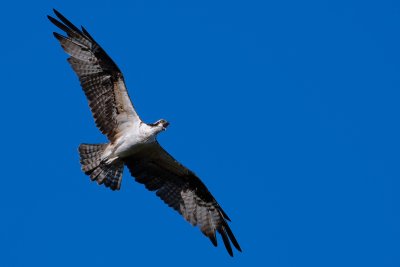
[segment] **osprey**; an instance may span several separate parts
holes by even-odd
[[[191,171],[177,161],[161,147],[157,140],[157,135],[168,127],[169,123],[165,120],[161,119],[151,124],[144,123],[138,115],[128,95],[123,76],[119,68],[100,46],[82,26],[81,30],[75,26],[60,13],[54,9],[55,16],[60,20],[47,16],[53,24],[66,33],[67,37],[54,32],[54,36],[60,43],[65,52],[71,56],[67,60],[78,77],[86,96],[97,127],[109,139],[109,143],[101,144],[83,144],[79,146],[80,161],[83,172],[100,185],[103,184],[113,190],[120,190],[124,165],[126,165],[134,179],[145,186],[148,190],[153,191],[169,206],[176,210],[191,224],[199,227],[203,234],[209,238],[214,246],[217,246],[216,232],[220,234],[228,253],[233,256],[231,242],[238,251],[242,251],[228,224],[229,218],[201,180]]]

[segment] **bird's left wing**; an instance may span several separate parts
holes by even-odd
[[[107,135],[108,139],[113,141],[118,133],[131,124],[140,121],[127,92],[123,76],[117,65],[113,61],[94,39],[90,35],[84,28],[80,30],[61,14],[55,10],[53,11],[59,20],[48,15],[48,19],[56,26],[67,34],[67,37],[54,32],[54,35],[60,43],[65,52],[70,55],[68,61],[77,75],[87,98],[94,118],[97,126],[103,134]]]
[[[219,233],[229,254],[233,255],[231,243],[241,252],[241,249],[228,224],[229,218],[206,187],[198,177],[191,171],[178,162],[161,147],[158,142],[146,144],[146,147],[134,155],[125,159],[125,163],[137,182],[144,184],[147,189],[151,191],[156,191],[156,195],[162,199],[166,204],[177,211],[190,223],[195,226],[198,225],[202,233],[210,239],[214,246],[217,246],[216,232]]]

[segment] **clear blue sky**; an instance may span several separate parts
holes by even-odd
[[[2,131],[0,205],[0,266],[323,266],[400,266],[400,260],[400,125],[400,3],[395,1],[86,1],[26,1],[3,4],[0,12],[1,32],[1,111]],[[113,192],[90,181],[80,170],[77,148],[81,142],[97,143],[106,141],[95,126],[77,79],[67,63],[66,56],[51,33],[57,29],[45,18],[55,7],[77,25],[84,25],[116,62],[124,73],[130,94],[142,118],[149,123],[164,117],[172,123],[168,131],[160,135],[159,141],[170,153],[200,176],[232,219],[231,226],[244,251],[230,258],[221,244],[217,249],[206,238],[125,172],[121,191]]]

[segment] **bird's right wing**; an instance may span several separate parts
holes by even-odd
[[[144,184],[147,189],[151,191],[156,191],[157,196],[161,198],[166,204],[177,211],[191,224],[199,227],[203,234],[208,237],[215,246],[217,245],[216,233],[219,233],[229,254],[233,256],[231,242],[238,251],[242,251],[228,224],[229,218],[203,183],[195,174],[178,162],[170,155],[156,142],[155,143],[147,144],[145,148],[124,160],[131,173],[136,179],[137,182]]]
[[[55,25],[67,34],[66,37],[55,32],[54,35],[59,42],[66,53],[70,55],[68,61],[77,75],[87,98],[94,118],[97,126],[103,134],[107,135],[108,139],[113,141],[118,133],[135,123],[139,122],[140,119],[134,108],[128,95],[123,76],[117,65],[113,61],[84,28],[81,31],[62,15],[58,11],[54,10],[55,14],[59,20],[48,15],[48,19]]]

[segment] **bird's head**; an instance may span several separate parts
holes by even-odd
[[[156,123],[150,124],[150,125],[154,127],[157,127],[158,131],[158,132],[165,131],[169,125],[169,122],[164,119],[161,119],[155,122]]]

